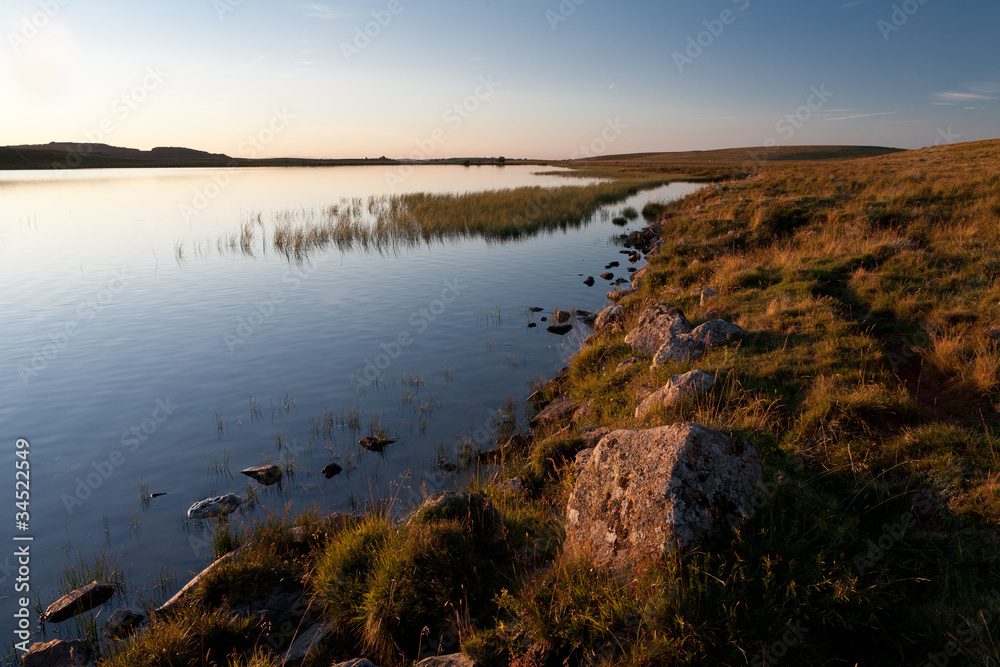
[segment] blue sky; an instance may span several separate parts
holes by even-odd
[[[1000,4],[993,0],[683,0],[662,2],[593,0],[354,0],[280,3],[263,0],[30,0],[0,3],[1,145],[92,140],[147,149],[159,145],[182,145],[236,156],[391,157],[495,156],[552,158],[630,152],[686,150],[774,144],[863,144],[909,147],[1000,137],[1000,52],[994,32],[1000,24]]]

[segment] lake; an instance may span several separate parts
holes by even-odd
[[[497,411],[509,397],[522,406],[532,378],[547,378],[559,370],[589,332],[582,324],[562,338],[544,330],[554,308],[597,311],[607,304],[605,280],[587,288],[582,278],[599,275],[610,260],[622,261],[615,275],[626,276],[627,260],[613,240],[618,233],[643,226],[641,219],[622,229],[610,222],[624,207],[683,197],[701,186],[679,183],[648,191],[600,212],[589,224],[509,242],[470,237],[381,252],[328,248],[297,259],[273,251],[261,235],[238,252],[219,242],[259,215],[265,235],[277,216],[321,210],[342,200],[396,192],[460,192],[534,185],[580,185],[587,181],[539,175],[537,167],[375,166],[359,167],[216,170],[173,169],[0,172],[0,319],[3,464],[2,498],[14,497],[16,440],[30,442],[30,504],[27,530],[18,529],[12,500],[3,511],[4,535],[30,538],[30,584],[43,608],[58,596],[56,581],[68,563],[103,555],[127,571],[132,586],[147,598],[166,599],[208,562],[213,522],[188,521],[185,511],[195,501],[230,492],[257,500],[240,510],[239,521],[315,507],[328,511],[350,511],[391,496],[402,509],[455,481],[439,468],[439,459],[457,460],[461,442],[486,446]],[[0,629],[7,638],[15,608],[16,557],[7,549],[0,553]],[[281,485],[263,487],[238,472],[245,467],[274,462],[287,470]],[[358,448],[357,437],[382,430],[399,439],[379,454]],[[45,628],[49,639],[74,633],[73,621]],[[347,470],[329,480],[320,471],[334,460]]]

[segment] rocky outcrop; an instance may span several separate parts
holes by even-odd
[[[85,667],[90,663],[91,655],[91,650],[87,642],[80,640],[65,641],[61,640],[53,640],[46,643],[34,643],[23,656],[21,662],[22,667]]]
[[[675,306],[665,303],[656,303],[641,313],[636,326],[625,338],[625,342],[631,345],[633,350],[637,354],[654,355],[666,342],[689,333],[693,328],[680,309]]]
[[[58,623],[90,610],[105,603],[112,598],[116,590],[115,586],[109,583],[94,581],[61,597],[50,605],[45,611],[44,620],[50,623]]]
[[[594,329],[598,331],[619,322],[623,319],[624,312],[621,306],[609,306],[601,311],[597,316],[594,325]]]
[[[272,464],[252,467],[241,470],[241,474],[248,476],[264,485],[271,485],[280,481],[282,474],[281,468],[277,465]]]
[[[242,499],[235,494],[231,493],[221,496],[210,498],[195,503],[187,510],[187,517],[190,519],[204,519],[216,516],[220,516],[228,514],[236,510],[242,503]]]
[[[748,443],[689,422],[641,431],[618,430],[605,435],[590,456],[578,470],[577,477],[567,508],[567,534],[564,546],[567,552],[591,552],[598,563],[617,568],[633,567],[648,558],[660,557],[666,548],[690,549],[711,530],[718,516],[746,517],[752,514],[762,483],[762,473],[757,453]]]
[[[531,429],[547,428],[558,428],[564,426],[569,423],[579,406],[572,398],[561,396],[552,401],[536,416],[530,422]]]
[[[664,303],[657,303],[647,309],[642,313],[636,326],[625,338],[636,353],[650,354],[654,356],[653,368],[658,367],[672,361],[685,362],[701,358],[707,350],[724,344],[733,338],[742,335],[743,331],[739,326],[722,320],[712,320],[696,327],[692,327],[682,312],[675,306]]]
[[[636,409],[635,416],[641,419],[660,407],[669,407],[711,389],[714,383],[714,378],[701,370],[694,370],[687,373],[673,376],[665,385],[646,398]]]

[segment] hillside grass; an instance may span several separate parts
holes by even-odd
[[[591,403],[592,422],[601,427],[644,428],[688,419],[748,440],[759,450],[766,486],[755,516],[737,528],[721,527],[693,553],[656,556],[633,572],[615,575],[561,554],[562,518],[574,477],[573,456],[583,445],[580,433],[540,434],[525,452],[505,452],[501,464],[479,468],[468,489],[493,499],[501,520],[469,507],[394,522],[385,510],[334,525],[312,516],[301,521],[310,536],[303,545],[283,537],[295,520],[285,518],[237,539],[248,553],[204,590],[230,590],[235,599],[200,598],[204,627],[191,610],[122,643],[107,664],[136,665],[170,646],[215,641],[226,653],[231,630],[218,615],[261,593],[246,582],[296,586],[337,629],[325,647],[324,660],[368,655],[381,665],[404,665],[437,648],[468,651],[485,665],[853,665],[996,664],[998,660],[1000,481],[1000,348],[1000,140],[820,163],[768,163],[746,178],[725,180],[664,208],[659,223],[667,246],[651,260],[640,290],[623,304],[629,324],[657,300],[677,304],[694,325],[717,316],[737,323],[748,333],[737,343],[714,349],[697,363],[675,363],[652,370],[648,358],[616,371],[633,354],[621,330],[604,330],[577,354],[557,390]],[[639,420],[633,416],[642,396],[695,366],[717,377],[709,394]],[[246,630],[246,641],[230,654],[241,664],[278,664],[262,653],[258,630]],[[506,491],[501,483],[517,475],[523,480],[521,492]],[[701,290],[708,286],[719,292],[702,304]]]

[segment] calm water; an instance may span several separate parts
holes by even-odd
[[[439,457],[454,458],[461,439],[486,440],[492,417],[507,396],[523,401],[532,377],[549,377],[577,348],[585,329],[562,338],[528,325],[556,307],[596,311],[605,305],[606,282],[588,289],[579,274],[597,276],[612,259],[629,266],[610,238],[623,230],[609,223],[622,207],[686,195],[699,187],[682,183],[646,193],[601,213],[590,225],[510,243],[469,239],[383,254],[326,250],[298,263],[254,245],[254,257],[218,251],[217,239],[259,213],[267,231],[277,212],[318,209],[352,197],[403,191],[454,192],[580,181],[538,176],[531,167],[422,167],[391,189],[386,180],[398,167],[247,169],[222,176],[199,170],[115,170],[0,174],[0,359],[0,431],[2,454],[0,537],[31,536],[31,588],[45,606],[56,598],[56,577],[79,556],[106,555],[128,570],[133,587],[164,600],[206,563],[212,524],[186,521],[185,512],[194,501],[232,491],[245,497],[252,486],[260,502],[240,515],[244,521],[290,507],[346,511],[377,498],[395,494],[401,507],[453,482],[436,468]],[[16,439],[30,441],[31,491],[29,530],[17,529],[13,499]],[[6,646],[16,605],[13,547],[0,550],[0,630]],[[343,421],[354,410],[363,434],[380,425],[400,437],[381,455],[357,449],[357,436]],[[238,473],[243,467],[273,462],[292,468],[281,485],[265,489]],[[319,471],[333,460],[349,470],[328,481]],[[50,639],[72,633],[70,622],[46,628]],[[315,428],[329,410],[333,427]],[[178,579],[157,589],[164,574]],[[549,311],[531,316],[530,305]],[[166,495],[142,502],[150,492]]]

